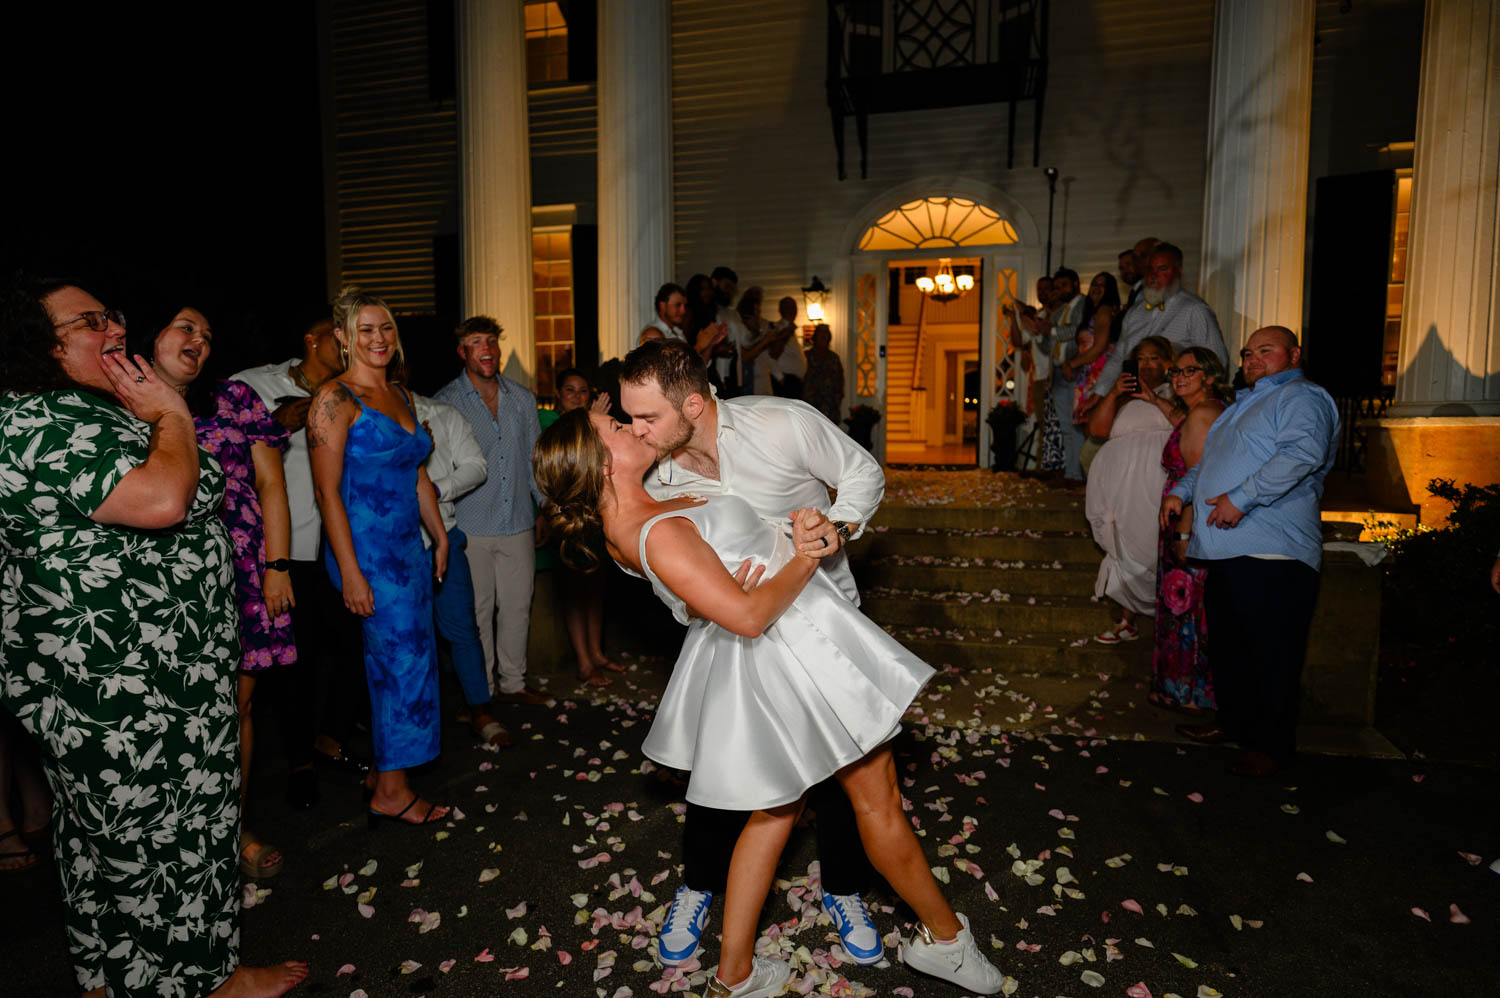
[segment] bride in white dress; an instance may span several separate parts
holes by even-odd
[[[786,963],[753,955],[761,906],[807,788],[835,774],[853,804],[862,841],[875,867],[921,919],[915,933],[901,945],[905,964],[984,995],[999,991],[1004,976],[983,956],[965,918],[948,906],[904,814],[890,744],[904,712],[934,672],[859,612],[803,551],[821,543],[809,533],[823,515],[815,510],[796,510],[790,540],[734,496],[656,501],[642,487],[643,476],[657,461],[656,449],[607,416],[577,410],[561,418],[539,438],[533,458],[538,487],[550,500],[544,510],[568,560],[591,561],[586,538],[602,523],[608,553],[623,567],[645,577],[689,630],[643,751],[659,763],[692,772],[686,797],[698,805],[753,812],[735,847],[728,880],[719,967],[705,994],[711,998],[760,998],[781,993],[792,974]],[[733,571],[748,561],[755,566],[745,588]]]

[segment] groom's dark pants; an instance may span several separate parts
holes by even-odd
[[[809,789],[808,802],[814,811],[823,890],[826,894],[843,895],[867,892],[874,874],[859,837],[852,805],[836,779],[832,777]],[[739,835],[749,817],[749,812],[721,810],[688,803],[684,831],[684,883],[692,890],[718,892],[725,890],[732,853]]]

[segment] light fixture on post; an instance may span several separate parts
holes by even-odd
[[[974,278],[972,274],[964,273],[955,276],[952,271],[951,258],[944,257],[939,259],[939,269],[934,278],[924,275],[916,279],[916,286],[924,294],[936,301],[945,303],[966,295],[974,286]]]
[[[803,298],[805,314],[809,323],[817,324],[825,321],[824,305],[826,296],[830,289],[823,284],[817,275],[813,275],[811,285],[801,288]]]

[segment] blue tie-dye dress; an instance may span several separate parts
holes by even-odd
[[[440,735],[436,650],[433,620],[431,555],[422,546],[417,488],[418,471],[432,447],[430,436],[418,421],[413,432],[361,401],[361,415],[348,429],[339,491],[350,525],[357,561],[373,593],[374,615],[363,620],[365,663],[371,702],[375,766],[382,771],[412,768],[438,756]],[[341,589],[342,583],[336,560],[325,543],[324,560],[331,579]]]

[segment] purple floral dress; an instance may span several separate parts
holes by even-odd
[[[1177,561],[1173,553],[1175,523],[1160,533],[1152,685],[1153,691],[1179,704],[1212,710],[1216,706],[1207,653],[1204,595],[1205,569]],[[1168,473],[1163,495],[1173,487],[1188,470],[1180,445],[1184,419],[1173,431],[1163,450],[1162,464]]]
[[[262,510],[255,487],[255,472],[251,450],[255,442],[287,450],[288,432],[274,420],[256,392],[244,383],[223,380],[215,387],[215,416],[195,418],[196,436],[201,447],[218,458],[226,477],[225,499],[218,513],[229,532],[234,548],[233,562],[242,651],[240,669],[251,672],[294,663],[297,658],[289,611],[272,618],[265,605],[262,587],[266,559]]]

